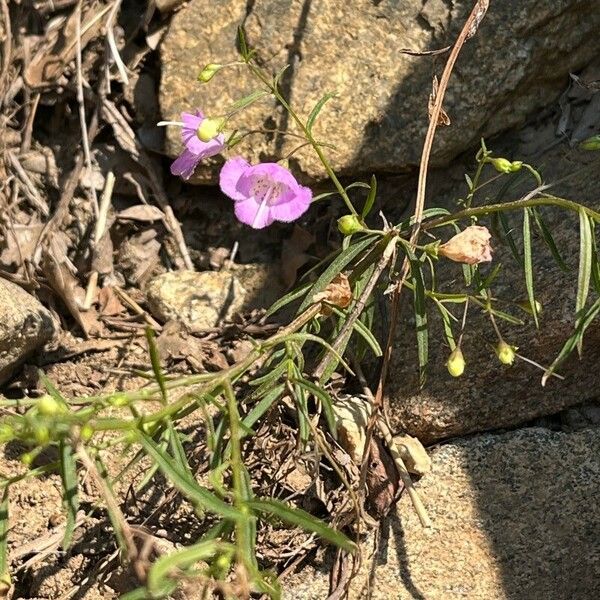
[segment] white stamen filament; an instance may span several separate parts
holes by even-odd
[[[182,127],[186,126],[183,122],[175,121],[161,121],[157,123],[157,126],[165,126],[172,125]]]
[[[273,186],[270,186],[266,191],[260,203],[259,207],[255,216],[253,220],[252,227],[256,227],[260,217],[261,217],[264,210],[265,209],[273,191]]]

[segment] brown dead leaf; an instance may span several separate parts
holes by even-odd
[[[319,302],[325,302],[340,308],[346,308],[352,302],[352,292],[348,278],[344,273],[339,273],[327,286],[324,291],[314,295],[312,300],[314,303]],[[327,311],[325,307],[322,314],[330,314],[331,311]]]
[[[377,519],[381,519],[386,515],[396,502],[400,488],[400,481],[397,470],[394,464],[392,457],[388,454],[379,438],[373,437],[371,441],[369,449],[369,461],[366,481],[368,493],[367,500],[369,512]]]
[[[119,212],[117,216],[117,220],[129,220],[145,222],[152,222],[164,219],[164,213],[159,208],[152,205],[144,204],[139,204],[130,207]]]
[[[311,233],[301,227],[296,225],[290,238],[283,241],[282,245],[281,260],[281,277],[286,287],[288,288],[292,287],[296,280],[298,270],[310,260],[311,256],[305,252],[315,241],[315,236]]]
[[[30,61],[24,73],[24,80],[28,86],[35,89],[46,87],[60,77],[69,63],[74,59],[77,45],[77,22],[81,17],[81,45],[82,49],[100,33],[103,24],[102,20],[111,8],[111,4],[105,5],[97,0],[84,6],[80,17],[76,8],[67,18],[53,21],[48,29],[41,45]]]
[[[112,287],[108,286],[99,290],[98,294],[99,312],[101,316],[115,316],[120,314],[125,311],[125,307],[122,304],[119,298]]]
[[[44,224],[26,225],[21,225],[15,224],[12,228],[8,229],[5,236],[5,247],[0,254],[0,262],[3,266],[8,267],[15,265],[21,265],[24,260],[31,261],[41,233],[44,227]]]

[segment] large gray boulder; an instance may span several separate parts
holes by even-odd
[[[541,599],[564,600],[586,600],[600,596],[600,511],[597,499],[600,489],[600,430],[596,428],[568,434],[533,428],[500,435],[483,435],[442,445],[432,453],[432,470],[415,484],[433,522],[431,531],[422,527],[406,493],[400,500],[397,515],[383,519],[377,544],[372,533],[363,547],[363,564],[351,587],[349,599],[368,598],[375,600],[451,600],[467,598],[471,600]],[[327,597],[330,562],[329,554],[284,579],[284,598],[298,600],[320,600]]]
[[[177,119],[180,112],[199,108],[211,115],[221,114],[230,104],[258,88],[245,69],[240,66],[222,71],[206,86],[195,81],[201,67],[210,62],[225,63],[236,60],[236,27],[243,22],[251,44],[273,74],[289,63],[281,85],[301,114],[307,115],[323,93],[337,91],[339,95],[325,106],[314,130],[316,137],[337,146],[335,151],[327,151],[337,173],[351,175],[373,172],[398,173],[418,163],[427,120],[427,105],[433,74],[440,75],[446,57],[415,57],[399,52],[404,48],[420,51],[440,48],[453,43],[474,2],[449,2],[442,0],[397,0],[340,2],[336,0],[260,0],[250,3],[233,0],[192,0],[176,14],[161,45],[162,78],[160,88],[160,105],[163,119]],[[474,144],[481,138],[524,122],[525,117],[556,100],[568,81],[568,73],[584,66],[596,53],[600,16],[598,0],[507,0],[491,4],[478,34],[465,45],[449,87],[445,105],[453,124],[442,132],[435,143],[434,163],[443,164]],[[234,149],[253,161],[282,157],[299,144],[296,137],[256,134]],[[233,124],[250,129],[265,128],[298,131],[272,100],[263,100],[244,112]],[[311,179],[323,179],[326,174],[312,151],[306,149],[293,155],[297,168]],[[166,152],[175,157],[181,147],[178,128],[167,129]],[[197,181],[215,181],[215,161],[197,169]]]
[[[31,354],[40,348],[51,339],[55,331],[54,323],[50,314],[40,303],[37,299],[15,284],[0,277],[0,385],[10,378],[15,369],[19,365]]]

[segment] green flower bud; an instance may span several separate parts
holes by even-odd
[[[600,134],[597,134],[581,142],[579,146],[582,150],[595,151],[600,150]]]
[[[6,572],[0,575],[0,598],[6,598],[12,586],[12,582],[10,574],[7,570]]]
[[[14,429],[9,425],[3,422],[0,426],[0,443],[5,443],[15,438],[15,434]]]
[[[466,364],[461,350],[459,347],[456,347],[450,355],[446,364],[448,371],[452,377],[460,377],[464,373],[465,365]]]
[[[522,166],[522,161],[514,161],[512,162],[505,158],[494,158],[492,159],[488,159],[489,161],[498,172],[503,173],[508,173],[515,172],[520,170]]]
[[[37,407],[40,414],[47,416],[54,416],[60,411],[61,407],[59,403],[50,395],[46,395],[39,398],[37,402]]]
[[[216,119],[208,118],[204,119],[201,123],[197,131],[198,138],[204,142],[208,142],[216,137],[221,131],[225,123],[225,119],[221,117]]]
[[[126,397],[122,394],[116,394],[111,398],[109,400],[110,405],[111,405],[115,407],[121,407],[126,406],[128,405],[128,401]]]
[[[25,453],[20,456],[20,460],[24,465],[29,466],[32,464],[34,460],[37,455],[37,453],[33,452],[28,452],[26,453]]]
[[[517,347],[510,345],[503,340],[500,340],[496,347],[496,353],[500,362],[506,365],[512,365],[515,359]]]
[[[354,233],[358,232],[364,229],[364,227],[357,216],[352,214],[342,216],[337,222],[339,231],[345,235],[350,235]]]
[[[212,79],[217,72],[221,69],[223,65],[215,63],[210,63],[205,66],[198,76],[198,80],[202,82],[202,83],[206,83]]]
[[[523,310],[529,314],[532,314],[531,305],[528,299],[523,301],[521,301],[517,302],[517,306],[518,306]],[[535,305],[536,311],[539,315],[542,312],[543,308],[543,306],[540,301],[536,300],[535,301]]]
[[[91,425],[86,423],[81,427],[80,432],[80,436],[81,440],[85,441],[89,441],[92,437],[94,433],[94,429]]]
[[[36,424],[34,428],[34,436],[35,440],[39,446],[45,446],[49,442],[50,438],[50,433],[48,427],[40,424]]]

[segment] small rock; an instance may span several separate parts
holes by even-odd
[[[362,462],[364,452],[366,437],[366,430],[369,418],[371,414],[371,404],[366,400],[359,397],[338,398],[333,404],[333,411],[336,424],[336,431],[340,445],[348,452],[355,464],[360,465]]]
[[[408,471],[411,473],[421,476],[427,474],[431,469],[431,459],[422,444],[418,439],[407,434],[394,436],[393,440],[397,447]]]
[[[10,281],[0,278],[0,385],[8,380],[17,366],[23,362],[31,353],[40,348],[51,339],[55,331],[55,325],[49,312],[43,307],[39,301],[24,290]]]
[[[588,429],[569,434],[531,428],[500,435],[482,435],[442,445],[432,456],[432,470],[415,485],[435,526],[428,530],[422,527],[406,493],[397,505],[401,520],[395,515],[383,520],[374,553],[375,536],[371,533],[362,546],[362,556],[367,558],[352,583],[348,597],[352,600],[368,597],[374,600],[452,599],[488,600],[525,599],[586,600],[600,596],[598,529],[600,511],[597,499],[600,489],[600,429]],[[315,560],[283,580],[284,598],[299,600],[327,598],[330,563],[325,553],[322,561]]]
[[[163,321],[171,319],[184,323],[191,332],[197,332],[217,326],[223,319],[229,319],[242,308],[246,293],[238,279],[229,272],[219,271],[198,272],[182,270],[163,274],[151,280],[146,289],[146,295],[151,312],[157,318]]]

